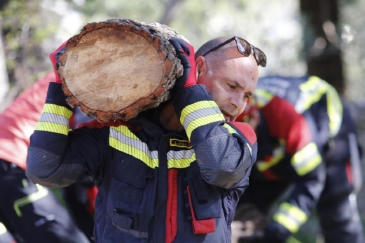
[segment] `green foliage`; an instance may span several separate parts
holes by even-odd
[[[19,0],[10,2],[0,11],[8,71],[11,83],[21,82],[26,86],[50,68],[48,56],[60,43],[76,34],[86,23],[102,21],[112,18],[129,18],[144,22],[160,22],[164,14],[168,11],[167,7],[172,0],[136,0],[132,1],[126,0],[82,0]],[[166,23],[188,39],[197,48],[207,40],[220,36],[228,36],[239,35],[266,52],[268,59],[268,64],[266,68],[260,70],[262,75],[267,74],[300,75],[305,73],[306,69],[302,54],[302,29],[298,7],[299,2],[290,0],[272,1],[258,0],[254,1],[242,0],[223,1],[219,0],[174,0],[177,5],[171,21]],[[364,39],[362,14],[365,10],[364,1],[356,0],[347,1],[339,0],[341,4],[342,22],[345,26],[350,26],[356,34],[356,39],[349,44],[344,44],[345,54],[345,70],[350,81],[349,86],[351,95],[359,96],[358,89],[353,88],[364,75],[363,61],[365,57],[364,48],[360,47]],[[351,65],[352,60],[357,60],[355,65]]]
[[[18,93],[23,89],[32,83],[43,74],[45,70],[50,68],[48,61],[45,57],[43,46],[43,41],[56,33],[58,29],[56,23],[52,23],[48,17],[52,12],[42,8],[40,0],[19,0],[17,1],[10,1],[0,12],[4,47],[5,51],[6,61],[9,79],[13,86],[19,89],[14,93]]]
[[[8,73],[11,86],[16,90],[8,93],[17,94],[51,69],[48,55],[65,40],[78,33],[82,26],[90,22],[97,22],[112,18],[128,18],[149,23],[154,22],[159,22],[167,10],[166,8],[172,0],[44,0],[12,0],[0,12],[0,19]],[[221,36],[228,36],[239,35],[264,51],[268,57],[268,64],[265,69],[260,68],[261,75],[268,74],[298,75],[305,74],[306,70],[302,54],[302,33],[301,18],[298,5],[300,1],[285,0],[275,1],[257,0],[253,1],[247,0],[182,0],[176,1],[178,5],[171,21],[167,24],[191,41],[193,45],[197,48],[209,39]],[[363,45],[365,37],[365,19],[362,15],[365,11],[365,0],[339,0],[340,4],[343,41],[342,48],[345,72],[347,77],[347,94],[350,99],[355,100],[362,96],[365,85],[362,79],[365,75],[365,49]],[[306,237],[305,233],[299,232],[296,238]],[[71,22],[64,24],[67,19]]]
[[[365,72],[365,28],[364,30],[365,20],[363,16],[365,11],[365,1],[359,0],[352,0],[350,5],[343,3],[341,6],[341,23],[343,44],[342,42],[343,60],[345,68],[347,91],[347,96],[350,100],[357,101],[360,99],[364,100],[363,91],[365,88],[364,80]]]

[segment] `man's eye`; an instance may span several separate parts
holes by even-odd
[[[228,84],[229,88],[234,89],[235,89],[235,86],[233,85]]]

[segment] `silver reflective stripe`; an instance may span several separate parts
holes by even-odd
[[[60,115],[49,113],[42,113],[41,117],[39,121],[40,122],[50,122],[62,125],[68,126],[69,122],[69,119],[67,117]]]
[[[214,101],[208,100],[203,101],[199,101],[189,105],[184,108],[181,112],[180,122],[182,123],[185,128],[187,135],[190,141],[190,139],[193,131],[198,128],[212,123],[219,122],[225,122],[224,117],[217,105]]]
[[[192,162],[196,160],[195,153],[196,152],[192,149],[190,150],[186,150],[174,151],[172,150],[167,153],[168,166],[169,170],[171,168],[185,168],[189,167]]]
[[[130,131],[127,127],[123,126],[117,127],[110,127],[110,133],[109,142],[112,147],[120,151],[130,155],[144,162],[148,166],[152,168],[158,167],[158,151],[156,150],[150,151],[146,143],[143,142]]]
[[[188,127],[189,124],[193,121],[202,117],[207,116],[218,114],[221,114],[221,111],[216,107],[207,107],[209,108],[205,108],[197,110],[196,110],[186,115],[183,125],[184,127]]]
[[[304,175],[310,172],[315,168],[321,163],[322,159],[318,151],[317,147],[315,143],[310,143],[307,145],[299,151],[294,154],[291,161],[292,165],[295,169],[297,171],[298,175]]]

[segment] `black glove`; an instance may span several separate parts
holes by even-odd
[[[196,84],[196,72],[195,55],[193,46],[188,43],[182,39],[177,37],[173,37],[169,39],[169,41],[172,45],[176,51],[177,55],[181,62],[183,66],[183,75],[177,79],[174,86],[171,93],[175,94],[185,88]]]

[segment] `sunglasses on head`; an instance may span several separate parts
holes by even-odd
[[[234,40],[235,40],[238,51],[244,56],[246,57],[250,55],[252,53],[257,63],[257,65],[261,65],[263,67],[267,66],[266,65],[266,55],[258,48],[252,45],[247,41],[239,37],[235,36],[218,45],[212,48],[203,54],[202,56],[204,56],[212,52],[229,43]]]

